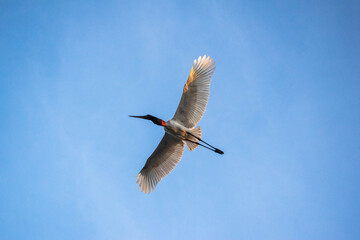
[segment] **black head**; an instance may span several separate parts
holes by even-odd
[[[139,118],[144,119],[151,120],[154,124],[162,126],[165,126],[165,121],[164,121],[161,119],[155,117],[151,115],[147,114],[148,115],[140,116],[133,116],[129,115],[129,117]]]

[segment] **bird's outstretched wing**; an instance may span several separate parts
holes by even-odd
[[[180,160],[183,154],[184,150],[184,142],[181,140],[166,133],[165,134],[158,146],[153,153],[148,159],[145,165],[142,169],[137,176],[137,182],[141,191],[145,193],[153,191],[156,186],[161,179],[169,174],[173,170]]]
[[[187,81],[184,87],[183,94],[176,112],[173,119],[179,122],[184,126],[188,128],[192,128],[196,126],[201,119],[205,111],[209,96],[209,90],[212,76],[215,69],[214,64],[215,64],[210,57],[206,58],[206,54],[201,59],[201,55],[197,60],[195,59]]]

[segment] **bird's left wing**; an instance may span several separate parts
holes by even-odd
[[[179,105],[173,119],[179,122],[184,126],[188,128],[192,128],[196,126],[201,119],[205,111],[207,104],[209,96],[209,90],[212,76],[215,70],[214,63],[210,57],[206,57],[206,55],[202,56],[204,57],[199,57],[196,61],[195,59],[187,81],[184,87],[182,97],[180,101]]]
[[[184,142],[181,140],[166,133],[165,134],[158,146],[153,153],[148,159],[145,165],[142,169],[137,176],[137,182],[141,191],[145,193],[153,191],[156,186],[161,179],[169,174],[173,170],[180,160],[183,154],[184,148]]]

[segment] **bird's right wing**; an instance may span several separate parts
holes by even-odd
[[[183,141],[166,133],[165,134],[158,146],[153,153],[148,159],[145,165],[142,169],[137,176],[137,182],[141,191],[145,193],[153,191],[156,186],[161,179],[169,174],[173,170],[180,160],[183,154],[184,148],[185,145]]]
[[[206,58],[205,54],[204,57],[199,57],[196,61],[195,59],[187,81],[184,87],[183,93],[180,102],[173,119],[179,122],[184,126],[188,128],[192,128],[196,126],[201,119],[205,111],[207,104],[209,96],[209,91],[212,76],[215,70],[214,63],[210,57]]]

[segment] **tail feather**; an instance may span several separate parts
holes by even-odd
[[[188,136],[188,139],[194,142],[198,142],[198,140],[197,138],[199,138],[201,139],[201,131],[200,127],[197,127],[195,128],[191,130],[190,129],[190,133],[197,137],[196,138],[192,136]],[[189,150],[192,151],[198,146],[198,144],[187,141],[186,142],[187,145]]]

